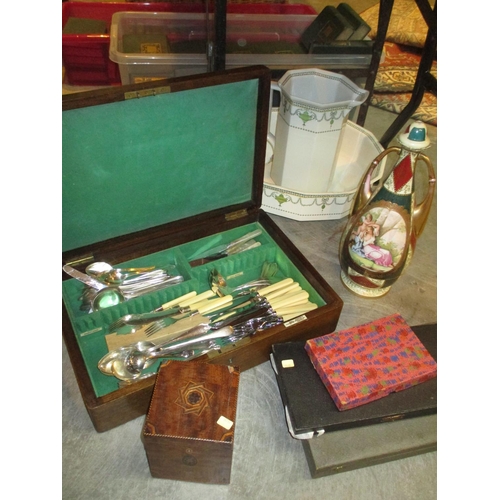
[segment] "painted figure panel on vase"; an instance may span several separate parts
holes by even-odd
[[[371,269],[380,272],[387,272],[393,270],[398,264],[404,252],[407,236],[407,223],[399,212],[382,207],[372,209],[360,218],[357,226],[351,233],[349,241],[349,249],[353,262],[366,269]]]

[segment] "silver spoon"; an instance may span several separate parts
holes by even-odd
[[[92,311],[98,311],[105,308],[113,306],[132,298],[149,293],[160,290],[184,281],[183,276],[170,276],[166,275],[162,278],[149,281],[145,281],[141,284],[133,284],[118,286],[106,286],[95,294],[90,298],[91,308]]]
[[[155,266],[151,266],[139,268],[115,268],[108,263],[104,262],[94,262],[86,267],[85,272],[91,276],[95,277],[103,273],[109,272],[115,270],[126,272],[144,272],[149,271],[155,269]]]
[[[88,295],[87,300],[90,304],[92,310],[96,311],[122,302],[126,300],[125,297],[117,287],[110,287],[103,284],[86,274],[81,272],[69,265],[64,265],[63,270],[69,275],[93,289],[98,291]]]
[[[91,306],[93,311],[98,311],[116,305],[125,301],[126,299],[118,287],[106,287],[96,293],[93,297],[91,301]]]
[[[89,291],[81,296],[84,301],[86,310],[90,304],[90,311],[98,311],[102,309],[116,305],[128,299],[147,293],[159,290],[171,285],[179,283],[184,280],[183,276],[171,276],[167,274],[155,278],[143,283],[124,285],[121,288],[117,286],[109,286],[100,282],[86,274],[81,272],[69,265],[64,265],[63,270],[68,274],[94,290],[97,290],[97,294]]]

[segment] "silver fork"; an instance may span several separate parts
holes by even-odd
[[[258,332],[281,324],[284,321],[275,313],[271,313],[258,317],[252,318],[238,324],[232,325],[233,331],[232,335],[221,340],[224,345],[234,343],[248,336],[253,335]]]
[[[111,331],[127,325],[139,326],[154,322],[163,318],[171,317],[172,315],[189,313],[192,310],[188,307],[183,308],[181,307],[176,307],[162,311],[149,313],[135,314],[128,314],[121,317],[109,325],[109,330]]]
[[[150,325],[148,326],[144,332],[145,336],[149,337],[155,334],[159,331],[168,326],[167,321],[166,319],[161,319],[154,322]]]

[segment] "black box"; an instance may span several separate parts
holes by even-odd
[[[340,3],[337,7],[337,11],[350,23],[353,28],[353,32],[349,38],[349,40],[363,40],[368,34],[371,30],[371,28],[361,17],[349,4],[345,3]]]
[[[301,42],[309,53],[313,44],[326,45],[330,44],[335,41],[346,40],[350,38],[354,30],[350,23],[339,13],[335,7],[331,6],[326,6],[311,24],[303,33],[301,37]]]
[[[401,459],[437,450],[437,415],[428,415],[397,421],[347,429],[327,433],[319,437],[302,441],[303,448],[312,478],[317,478]]]

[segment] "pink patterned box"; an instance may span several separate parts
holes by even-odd
[[[437,376],[437,365],[435,361],[402,317],[398,313],[355,327],[306,341],[305,348],[311,361],[339,410],[347,410],[381,398],[395,392],[403,390]]]

